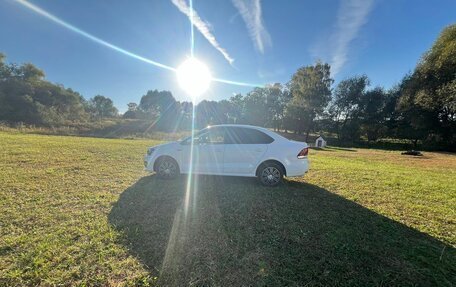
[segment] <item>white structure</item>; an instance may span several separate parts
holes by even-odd
[[[326,143],[327,144],[325,140],[324,140],[322,136],[320,136],[316,139],[315,143],[315,147],[322,148],[326,147]]]

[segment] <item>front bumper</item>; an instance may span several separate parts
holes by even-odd
[[[152,172],[154,171],[153,169],[155,158],[153,155],[145,155],[144,158],[143,163],[146,171]]]

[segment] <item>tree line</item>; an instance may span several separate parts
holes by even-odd
[[[344,79],[334,86],[329,64],[321,62],[299,68],[287,83],[278,83],[256,88],[244,95],[238,94],[226,100],[216,101],[203,100],[194,107],[192,102],[178,102],[169,91],[151,90],[141,97],[139,104],[130,102],[128,111],[120,116],[124,118],[150,121],[152,129],[169,132],[191,129],[193,110],[195,127],[200,128],[216,124],[229,123],[257,125],[308,136],[311,133],[321,133],[333,136],[340,143],[374,142],[383,138],[408,140],[416,147],[418,143],[427,146],[454,150],[456,145],[456,24],[444,29],[429,51],[424,54],[413,71],[403,77],[397,85],[388,89],[381,87],[371,87],[369,78],[365,75],[358,75]],[[86,101],[78,92],[44,80],[44,73],[31,64],[17,65],[4,63],[4,56],[0,54],[0,121],[29,123],[40,125],[61,125],[70,122],[96,121],[105,118],[120,117],[111,99],[98,95]]]
[[[44,72],[33,65],[29,63],[21,65],[5,63],[5,55],[0,53],[0,121],[11,122],[9,123],[20,122],[30,124],[46,126],[55,126],[64,125],[69,123],[84,122],[109,117],[114,117],[118,115],[118,111],[114,106],[112,100],[106,97],[98,95],[88,100],[77,92],[72,90],[45,80]]]

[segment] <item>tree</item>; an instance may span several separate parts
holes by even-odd
[[[113,102],[110,98],[105,97],[101,95],[97,95],[89,100],[89,110],[92,116],[92,117],[100,119],[114,117],[118,115],[118,110],[114,107]]]
[[[153,116],[158,115],[162,115],[176,103],[176,101],[171,92],[167,91],[149,90],[146,94],[142,96],[138,108],[144,112],[152,115]]]
[[[0,53],[0,80],[2,81],[6,81],[4,80],[10,77],[10,73],[9,68],[5,63],[4,61],[6,58],[6,56],[2,53]]]
[[[385,120],[385,113],[384,109],[386,105],[386,100],[387,96],[383,89],[379,87],[373,89],[365,92],[361,100],[361,126],[362,130],[367,137],[368,141],[373,141],[377,140],[380,136],[386,132]]]
[[[224,121],[223,123],[231,124],[235,123],[234,108],[233,103],[228,100],[222,100],[218,102],[218,106],[217,108],[220,114],[221,113],[223,116]]]
[[[15,77],[25,81],[36,81],[43,80],[45,76],[44,72],[36,67],[32,64],[28,63],[25,64],[20,66],[13,66]]]
[[[162,131],[174,131],[180,127],[183,118],[183,114],[180,107],[180,103],[176,101],[171,92],[167,91],[149,90],[146,95],[142,95],[138,109],[146,119],[152,121],[148,129],[156,129]]]
[[[229,117],[233,119],[233,123],[240,123],[243,121],[243,117],[245,113],[244,97],[240,94],[236,94],[229,99],[231,106]]]
[[[369,79],[364,75],[362,76],[356,76],[340,81],[334,92],[334,97],[331,105],[329,111],[334,121],[339,140],[345,140],[353,141],[358,139],[360,134],[360,124],[359,119],[362,109],[362,99],[366,93],[366,89],[369,84]]]
[[[191,130],[192,128],[193,112],[194,107],[192,102],[187,102],[185,101],[180,103],[181,119],[179,122],[178,126],[179,130]]]
[[[444,29],[429,51],[425,53],[408,82],[407,88],[404,90],[403,103],[407,102],[419,106],[425,113],[434,118],[430,121],[434,124],[431,128],[435,135],[439,135],[447,144],[456,144],[456,42],[456,24]]]
[[[396,135],[399,137],[411,140],[415,149],[417,148],[417,144],[419,140],[423,141],[427,139],[432,132],[436,124],[435,122],[436,118],[433,113],[425,109],[421,106],[415,103],[417,94],[416,92],[420,84],[412,74],[404,77],[400,85],[400,96],[397,105],[397,131]]]
[[[131,102],[127,104],[128,108],[128,111],[133,111],[133,112],[137,110],[138,105],[136,103],[132,102]]]
[[[275,84],[267,86],[265,91],[266,95],[266,100],[267,108],[269,116],[266,126],[273,127],[276,131],[280,129],[283,125],[283,121],[285,116],[285,107],[291,98],[291,93],[286,89],[279,83],[275,83]]]
[[[307,137],[313,126],[314,120],[317,116],[321,115],[331,98],[331,87],[333,80],[330,76],[330,66],[325,63],[317,62],[315,65],[311,66],[302,67],[293,75],[291,80],[288,84],[292,97],[287,108],[289,116],[295,119],[296,123],[295,127],[295,131],[300,132],[305,130]]]
[[[127,104],[128,108],[128,109],[122,116],[123,118],[128,119],[136,119],[141,117],[137,114],[141,112],[139,111],[138,110],[138,106],[136,103],[132,102],[131,102]]]
[[[244,103],[245,113],[243,117],[244,123],[253,125],[262,126],[266,126],[269,121],[270,115],[268,114],[267,97],[267,93],[265,88],[261,88],[257,87],[252,91],[247,94],[244,98]]]
[[[13,64],[7,64],[4,62],[5,56],[0,53],[0,120],[11,122],[23,122],[38,125],[58,125],[65,124],[69,121],[84,121],[87,117],[84,107],[85,101],[81,95],[70,89],[66,89],[62,86],[51,83],[44,79],[44,72],[31,64],[25,64],[21,65]]]

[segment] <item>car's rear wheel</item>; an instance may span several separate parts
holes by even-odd
[[[179,168],[177,163],[174,159],[167,157],[163,157],[165,158],[160,159],[158,164],[156,170],[158,177],[162,178],[163,179],[172,179],[176,178],[179,174]]]
[[[266,186],[276,186],[280,184],[282,182],[284,173],[281,166],[275,163],[272,162],[270,163],[263,164],[258,173],[258,177],[261,183],[262,184]]]

